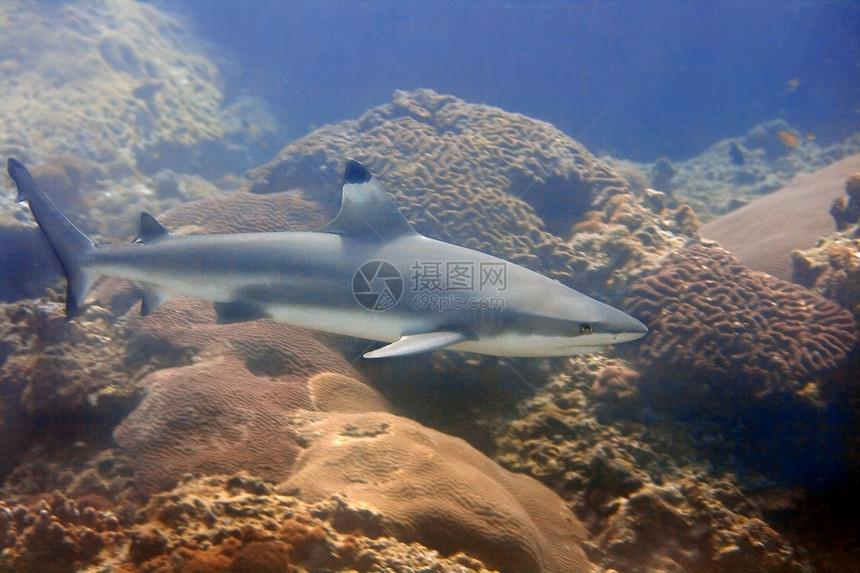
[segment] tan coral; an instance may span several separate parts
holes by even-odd
[[[285,558],[291,567],[287,571],[312,571],[399,570],[428,568],[443,573],[490,573],[479,561],[461,554],[445,558],[418,543],[407,543],[369,531],[363,532],[352,526],[351,516],[362,515],[365,525],[379,519],[378,515],[340,496],[329,496],[315,504],[307,504],[291,496],[278,494],[264,481],[246,474],[187,479],[171,491],[154,496],[143,511],[144,524],[128,532],[131,543],[129,558],[122,567],[129,571],[149,571],[169,563],[208,564],[210,571],[241,571],[241,560]]]
[[[336,492],[381,514],[379,525],[382,532],[404,541],[416,541],[449,555],[461,550],[504,572],[561,572],[586,571],[590,567],[579,546],[586,536],[585,530],[557,496],[544,486],[528,477],[507,472],[460,439],[447,436],[406,419],[383,413],[358,414],[305,414],[296,419],[296,431],[308,444],[297,460],[294,474],[277,488],[283,492],[293,492],[307,503],[315,503]]]
[[[315,409],[322,411],[350,413],[365,412],[384,412],[392,410],[390,404],[374,389],[353,378],[339,374],[328,372],[312,376],[307,382],[311,399]]]
[[[231,473],[244,468],[272,481],[287,477],[299,450],[294,436],[283,428],[288,413],[298,408],[310,408],[311,404],[304,378],[256,376],[250,373],[236,357],[228,355],[194,365],[160,370],[148,376],[142,383],[147,393],[145,399],[114,431],[115,440],[132,459],[137,487],[143,494],[148,494],[169,489],[186,473]]]
[[[330,217],[325,209],[320,204],[310,200],[300,188],[280,193],[264,196],[241,192],[201,200],[180,205],[158,217],[159,221],[173,232],[179,234],[200,234],[256,232],[276,232],[315,229],[329,222]]]
[[[58,491],[19,503],[0,505],[0,569],[25,573],[70,573],[74,571],[113,570],[129,573],[171,570],[243,573],[311,571],[402,570],[431,569],[440,573],[492,573],[479,561],[462,553],[446,558],[423,546],[351,530],[345,516],[366,514],[367,523],[374,518],[365,509],[335,495],[315,504],[305,504],[295,498],[276,494],[265,481],[245,474],[186,480],[171,491],[155,496],[137,512],[124,510],[122,515],[95,507],[90,499],[71,500]]]
[[[327,372],[326,385],[316,385],[324,408],[346,407],[343,402],[346,396],[362,396],[365,406],[385,404],[371,388],[362,389],[357,374],[341,356],[322,345],[307,331],[265,320],[229,325],[215,324],[212,306],[199,300],[178,299],[169,301],[147,318],[133,316],[129,319],[130,353],[127,362],[146,364],[156,355],[164,368],[151,373],[139,383],[147,391],[143,402],[113,431],[118,444],[131,456],[139,489],[147,494],[171,488],[184,473],[231,473],[242,468],[274,481],[287,478],[299,449],[294,435],[285,428],[289,414],[295,410],[317,408],[307,378]]]

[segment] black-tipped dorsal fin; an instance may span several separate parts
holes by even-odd
[[[371,240],[390,239],[405,235],[417,234],[410,224],[403,216],[391,198],[378,181],[365,167],[356,161],[350,160],[345,167],[342,202],[339,214],[319,231]]]
[[[158,239],[171,235],[153,216],[143,211],[140,218],[140,225],[139,232],[133,240],[133,243],[149,243]]]

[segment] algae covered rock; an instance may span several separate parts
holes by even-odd
[[[31,163],[55,154],[72,153],[103,167],[133,168],[141,157],[152,163],[176,162],[178,153],[225,136],[220,110],[222,99],[216,67],[204,57],[202,47],[174,20],[149,5],[125,0],[113,2],[4,3],[0,9],[4,23],[0,41],[0,53],[11,54],[0,67],[0,79],[4,87],[4,111],[0,115],[0,151]]]

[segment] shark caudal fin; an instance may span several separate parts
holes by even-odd
[[[83,268],[82,261],[95,247],[94,243],[68,220],[38,186],[25,166],[15,159],[9,157],[7,165],[8,172],[18,187],[18,202],[27,201],[30,209],[41,231],[46,238],[60,262],[67,277],[66,315],[70,319],[78,314],[81,304],[95,277]]]

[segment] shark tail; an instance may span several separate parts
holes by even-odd
[[[39,227],[61,264],[67,279],[66,317],[70,319],[79,313],[81,305],[95,278],[92,274],[85,269],[83,262],[90,253],[96,248],[92,240],[74,226],[36,184],[25,165],[10,157],[7,164],[8,173],[15,182],[18,189],[18,202],[27,201]]]

